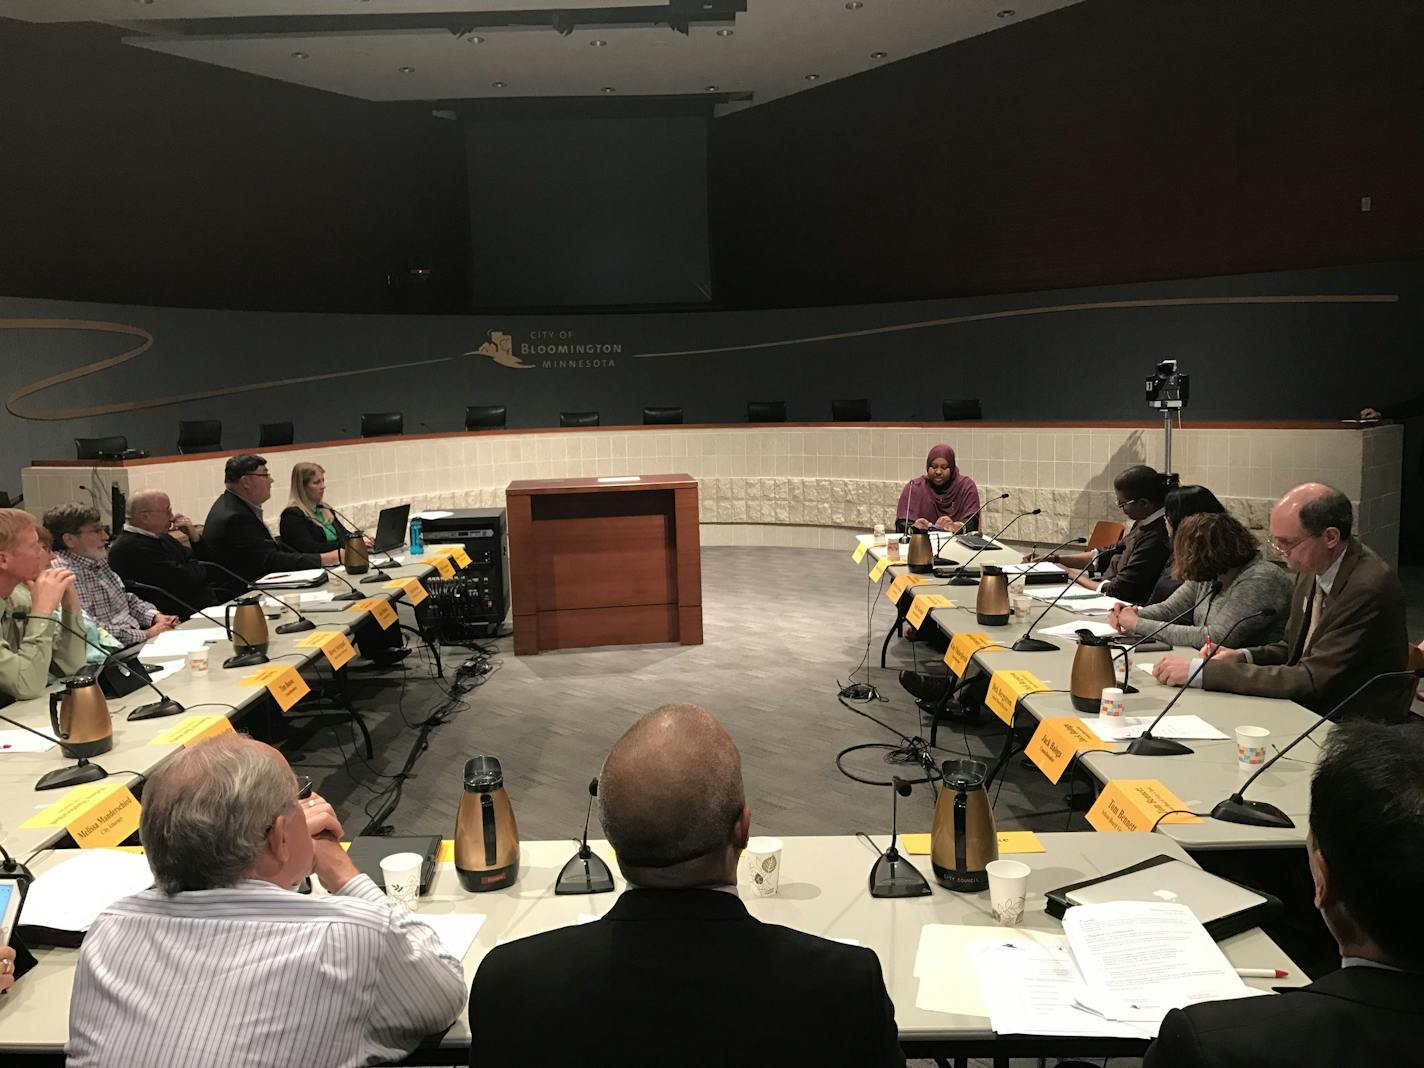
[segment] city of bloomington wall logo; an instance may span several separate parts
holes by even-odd
[[[615,356],[622,354],[623,348],[619,343],[580,340],[572,330],[531,330],[525,340],[516,343],[511,334],[497,330],[488,330],[486,341],[463,355],[488,357],[501,366],[517,369],[540,367],[547,369],[608,369],[616,366]],[[526,362],[526,357],[538,357],[538,363]]]

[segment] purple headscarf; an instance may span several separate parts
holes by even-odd
[[[932,524],[942,516],[960,522],[976,511],[980,505],[978,489],[973,480],[959,471],[954,450],[948,444],[939,444],[930,449],[926,462],[926,468],[937,459],[947,460],[951,469],[949,479],[943,489],[936,489],[925,474],[917,477],[905,485],[898,503],[896,517],[907,521],[907,526],[922,517]]]

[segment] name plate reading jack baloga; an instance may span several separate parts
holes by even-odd
[[[116,846],[139,828],[142,807],[127,786],[109,781],[81,785],[66,793],[59,801],[36,814],[22,825],[27,828],[64,827],[80,848],[99,848]]]
[[[1081,751],[1094,750],[1110,750],[1114,746],[1103,741],[1078,719],[1072,717],[1046,718],[1040,722],[1027,747],[1027,753],[1033,763],[1052,783],[1057,784],[1076,755]]]

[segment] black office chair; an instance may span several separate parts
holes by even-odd
[[[220,420],[180,420],[178,426],[179,430],[177,448],[179,454],[201,453],[221,450],[222,424]]]
[[[587,427],[600,425],[600,417],[598,411],[584,411],[580,412],[560,412],[560,427]]]
[[[465,430],[504,429],[507,424],[507,407],[503,405],[476,405],[465,407]]]
[[[264,423],[260,425],[258,447],[263,448],[290,445],[294,443],[294,424],[290,421],[281,422]]]
[[[832,401],[832,421],[867,422],[872,421],[868,399],[840,399]]]
[[[128,451],[128,442],[126,436],[120,435],[92,438],[74,438],[78,459],[85,460],[100,459],[118,456]]]
[[[682,424],[684,420],[684,411],[682,407],[643,407],[643,421],[644,425],[663,424]]]
[[[979,399],[942,400],[942,420],[948,422],[969,421],[977,421],[983,419],[982,407]]]
[[[773,423],[786,422],[788,417],[786,401],[757,401],[749,402],[747,406],[747,421],[755,423]]]
[[[378,436],[399,435],[403,433],[403,414],[399,412],[388,412],[384,413],[364,413],[361,418],[361,437],[366,438]]]

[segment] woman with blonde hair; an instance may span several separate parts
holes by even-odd
[[[340,521],[334,508],[325,503],[325,470],[321,465],[310,462],[297,462],[292,469],[289,503],[280,516],[280,533],[282,541],[294,551],[308,553],[322,553],[343,547],[352,534]],[[369,546],[372,539],[365,537]]]

